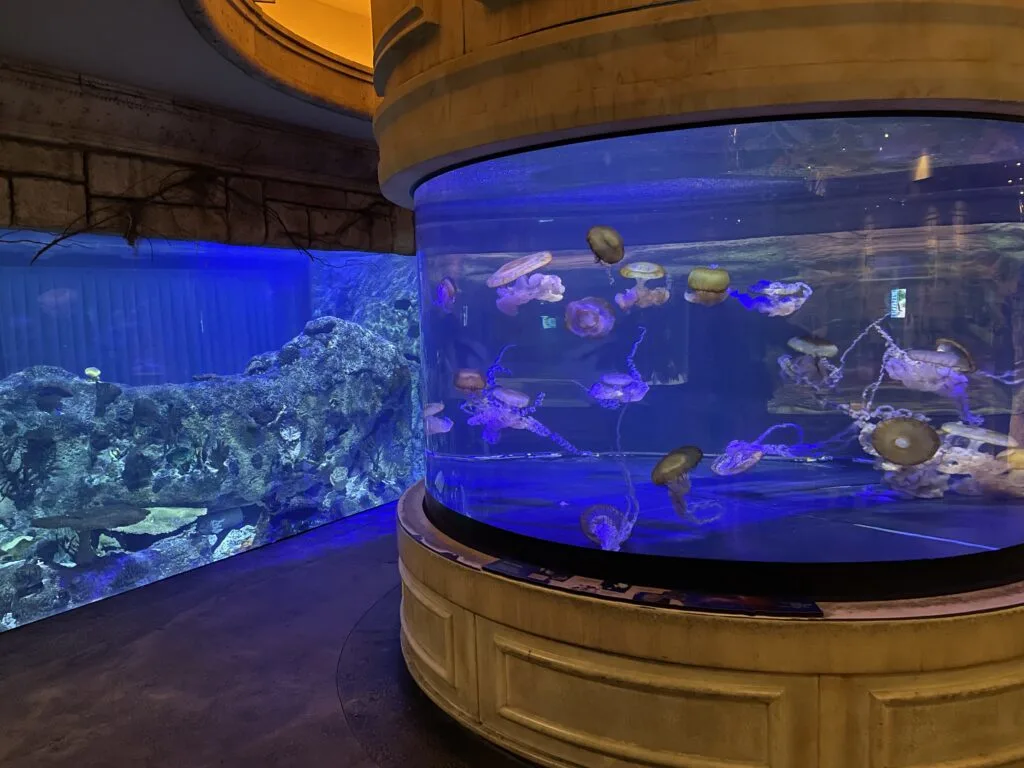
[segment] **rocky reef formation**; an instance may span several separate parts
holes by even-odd
[[[60,368],[35,366],[0,381],[0,631],[267,543],[393,499],[415,477],[409,456],[420,441],[414,430],[412,362],[396,345],[356,323],[323,315],[309,322],[302,333],[275,352],[255,356],[240,375],[199,377],[195,383],[132,387],[81,378]]]
[[[420,308],[416,259],[412,257],[373,253],[343,254],[320,252],[311,272],[311,288],[313,317],[332,316],[355,322],[394,344],[409,363],[412,377],[411,394],[413,422],[413,440],[407,445],[407,455],[415,477],[423,476],[424,434],[420,404]]]

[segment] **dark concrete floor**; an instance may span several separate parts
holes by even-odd
[[[207,768],[476,768],[511,768],[525,764],[476,740],[434,709],[410,681],[401,662],[397,641],[399,596],[392,504],[270,546],[0,635],[0,765],[4,768]]]

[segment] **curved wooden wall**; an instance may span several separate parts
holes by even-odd
[[[370,117],[380,102],[372,87],[373,77],[369,68],[335,55],[301,38],[266,16],[249,0],[180,0],[181,5],[200,33],[225,56],[255,76],[272,85],[304,100],[359,116]]]
[[[909,108],[1024,115],[1024,79],[1019,76],[1024,59],[1024,4],[1019,0],[701,0],[654,2],[631,0],[373,0],[375,87],[384,98],[374,121],[381,154],[380,179],[388,197],[409,206],[411,188],[426,175],[457,162],[549,141],[630,129],[762,115]]]

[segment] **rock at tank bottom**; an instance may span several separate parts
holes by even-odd
[[[410,362],[393,344],[351,322],[324,315],[309,322],[303,332],[279,350],[254,357],[241,375],[199,377],[191,383],[133,387],[89,380],[54,367],[31,367],[0,381],[0,631],[96,599],[176,573],[392,500],[409,484],[420,441],[413,428]]]

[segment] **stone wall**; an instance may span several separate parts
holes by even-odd
[[[0,61],[0,228],[33,229],[59,233],[92,231],[117,233],[130,240],[145,237],[304,248],[410,253],[414,251],[412,213],[385,201],[375,186],[376,150],[370,145],[311,130],[278,124],[109,83]]]

